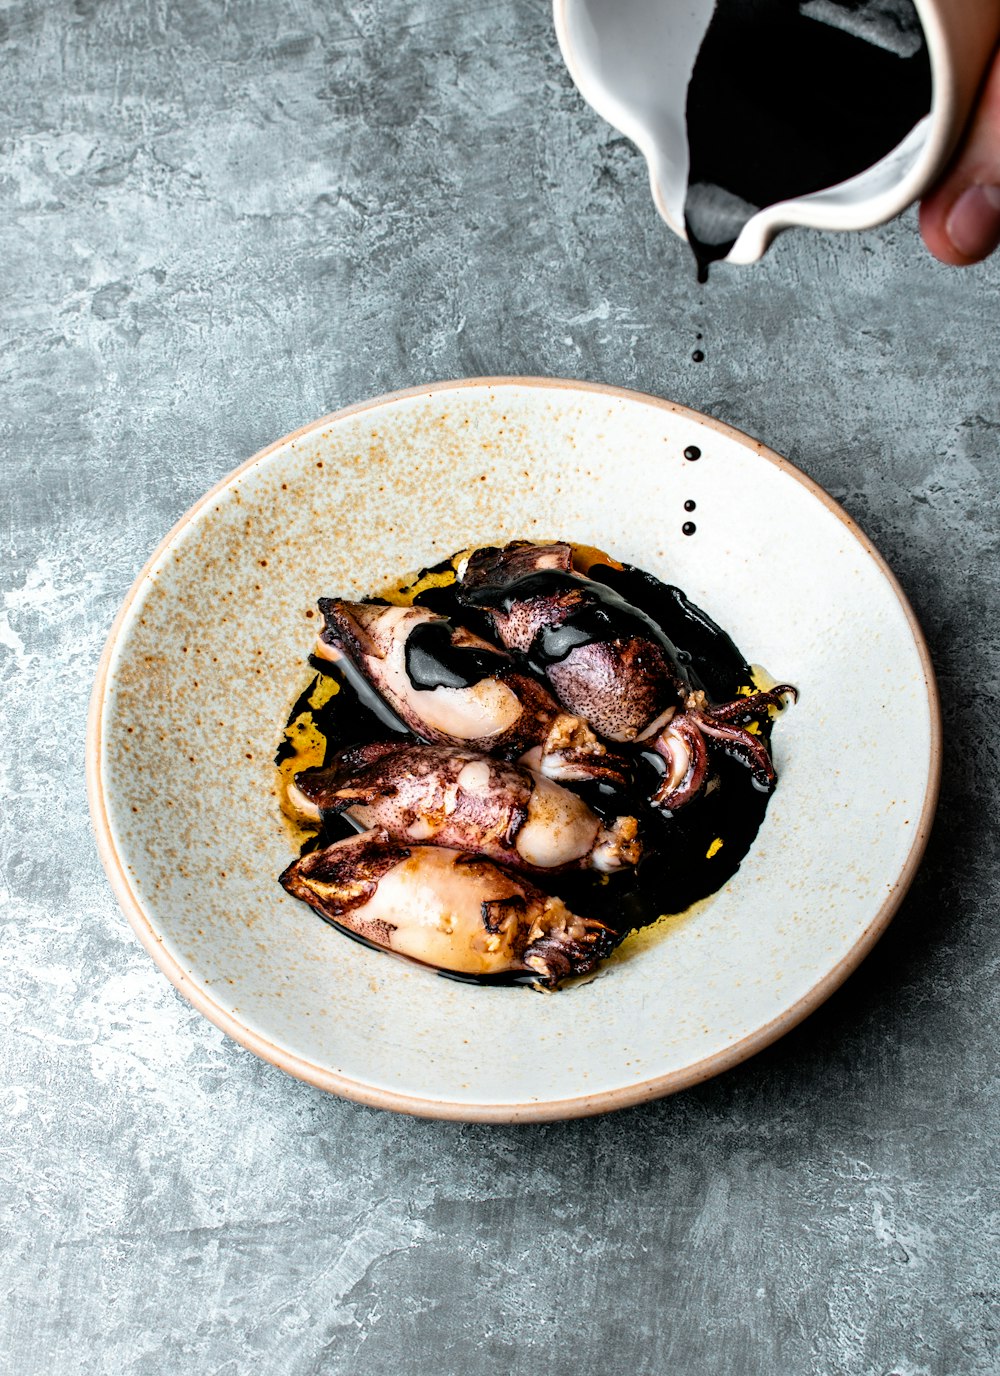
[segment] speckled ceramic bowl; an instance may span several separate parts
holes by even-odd
[[[443,384],[374,401],[320,420],[258,454],[200,501],[163,542],[131,590],[109,638],[93,695],[88,764],[91,806],[103,862],[126,914],[154,959],[189,1000],[227,1033],[296,1077],[367,1103],[431,1116],[489,1120],[555,1119],[621,1107],[706,1079],[767,1045],[816,1007],[860,961],[889,922],[919,862],[935,806],[940,758],[938,703],[925,645],[905,598],[868,540],[817,486],[763,446],[681,407],[615,389],[547,380],[500,379]],[[318,595],[367,593],[460,547],[524,536],[557,536],[602,547],[681,586],[728,629],[748,656],[802,691],[774,734],[780,783],[754,847],[731,883],[697,912],[628,941],[594,981],[553,995],[456,984],[351,942],[277,886],[293,850],[278,804],[273,755],[291,704],[307,680]],[[697,501],[697,534],[682,536],[685,499]],[[683,457],[692,443],[703,451],[697,463]]]

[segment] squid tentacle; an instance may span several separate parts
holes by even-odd
[[[765,742],[743,727],[720,721],[710,713],[696,712],[692,714],[702,734],[719,743],[724,752],[748,766],[756,786],[768,792],[772,791],[778,779]]]
[[[789,695],[794,703],[798,697],[798,691],[793,685],[781,684],[768,691],[761,691],[734,699],[729,702],[702,708],[715,721],[740,723],[762,717],[772,708],[781,709],[785,706],[785,697]]]
[[[696,720],[689,714],[682,714],[674,717],[668,725],[655,739],[652,747],[667,763],[667,772],[651,800],[654,805],[668,811],[673,811],[687,803],[699,793],[704,783],[708,765],[708,754],[704,736]]]
[[[746,724],[762,717],[771,709],[783,707],[786,694],[797,699],[797,690],[790,685],[778,685],[774,689],[756,693],[717,705],[709,705],[701,692],[689,693],[686,712],[673,718],[653,742],[653,749],[667,762],[668,770],[652,799],[654,806],[673,811],[692,800],[703,787],[708,765],[707,742],[714,742],[727,754],[743,763],[750,771],[755,785],[768,793],[774,789],[777,777],[766,742],[747,728]]]
[[[540,984],[547,988],[554,988],[566,977],[588,974],[612,952],[618,939],[611,929],[594,919],[582,919],[573,917],[564,925],[555,927],[535,938],[525,949],[522,959],[524,966],[535,973]]]

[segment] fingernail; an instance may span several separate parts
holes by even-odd
[[[976,185],[969,187],[958,197],[947,218],[945,228],[951,242],[957,251],[967,258],[979,260],[989,255],[1000,243],[1000,186]]]

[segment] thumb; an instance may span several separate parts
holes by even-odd
[[[1000,53],[998,49],[963,142],[944,176],[923,200],[920,210],[920,228],[925,244],[933,255],[944,263],[956,266],[966,266],[985,259],[1000,243]]]

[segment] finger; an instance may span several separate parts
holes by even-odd
[[[998,49],[967,134],[945,175],[924,199],[920,209],[920,228],[925,244],[935,257],[949,265],[966,266],[985,259],[1000,243],[1000,53]]]

